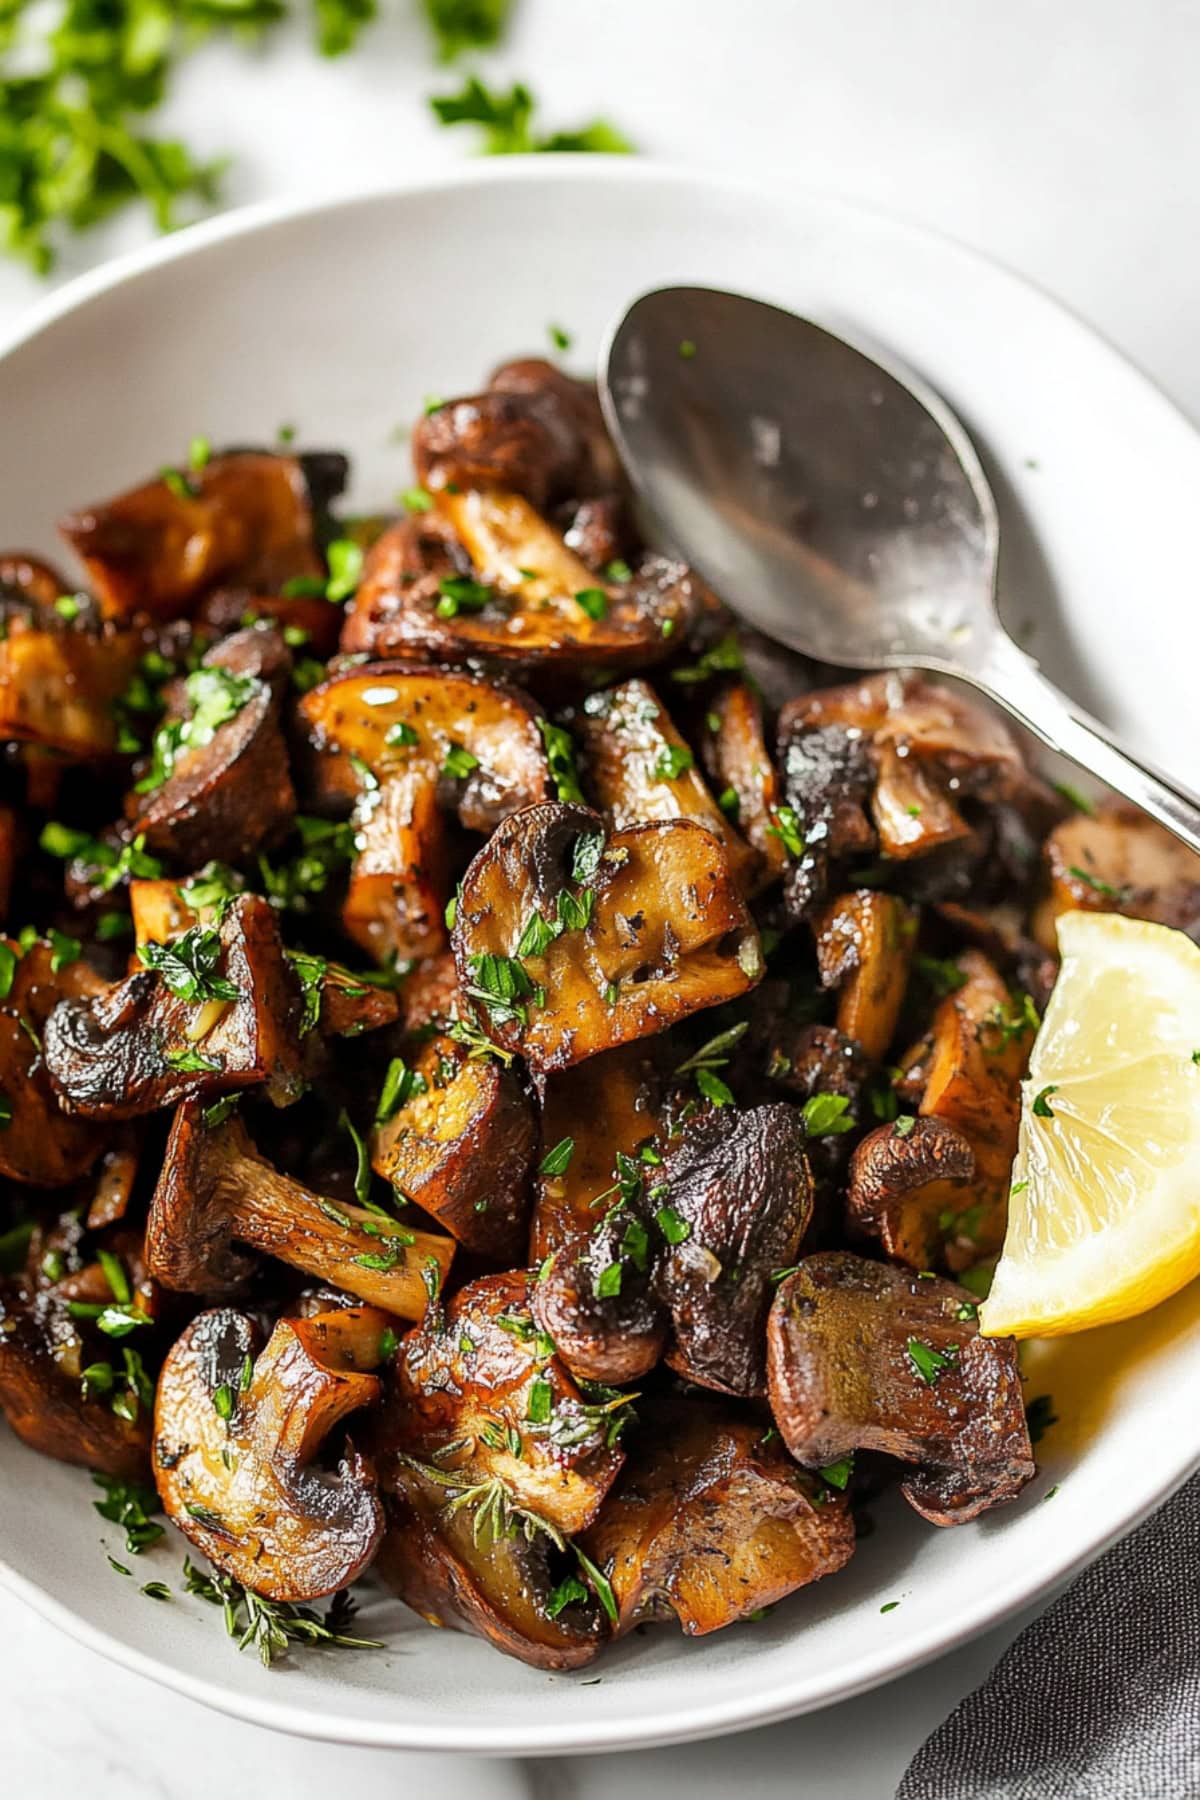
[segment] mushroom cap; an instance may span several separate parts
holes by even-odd
[[[793,1262],[812,1212],[812,1187],[802,1115],[788,1103],[776,1102],[742,1111],[711,1108],[684,1122],[655,1177],[669,1189],[663,1202],[689,1226],[688,1236],[663,1251],[655,1264],[654,1291],[672,1316],[673,1336],[666,1360],[686,1378],[727,1394],[752,1395],[765,1391],[765,1327],[774,1291],[772,1272]]]
[[[846,1198],[846,1216],[851,1227],[878,1241],[888,1256],[920,1271],[935,1266],[944,1249],[944,1234],[937,1223],[948,1202],[955,1212],[965,1203],[960,1191],[975,1175],[975,1154],[968,1140],[949,1123],[937,1117],[909,1118],[901,1131],[896,1123],[881,1125],[862,1140],[852,1154]]]

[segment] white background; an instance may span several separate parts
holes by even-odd
[[[517,0],[518,21],[503,52],[486,60],[488,78],[525,78],[543,102],[546,126],[574,126],[602,111],[645,151],[714,168],[790,168],[800,182],[863,198],[981,247],[1052,291],[1098,327],[1200,420],[1200,234],[1199,0],[648,0]],[[339,1789],[361,1800],[434,1793],[442,1800],[688,1797],[713,1800],[747,1788],[765,1799],[875,1800],[890,1795],[912,1752],[961,1695],[978,1683],[1016,1629],[1008,1627],[881,1693],[793,1724],[696,1748],[568,1762],[492,1764],[305,1745],[219,1718],[101,1663],[0,1594],[0,1697],[6,1790],[36,1799],[86,1791],[89,1800],[176,1800],[280,1791],[302,1800]],[[234,202],[400,177],[467,155],[471,134],[442,132],[429,118],[424,96],[456,86],[460,76],[433,69],[427,37],[409,0],[380,0],[388,15],[343,62],[319,63],[298,30],[255,57],[212,47],[191,61],[166,120],[204,154],[235,153],[226,196]],[[72,248],[60,271],[64,277],[142,239],[143,228],[128,219]],[[39,297],[44,287],[9,266],[0,268],[0,333]],[[502,280],[504,271],[478,269],[463,279]],[[314,281],[337,281],[337,269],[313,269]],[[215,1632],[213,1656],[233,1654]],[[0,433],[0,459],[16,450]]]

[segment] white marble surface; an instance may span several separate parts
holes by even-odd
[[[570,125],[603,110],[647,151],[714,167],[791,167],[799,180],[868,199],[982,247],[1056,293],[1098,326],[1200,420],[1200,354],[1194,338],[1200,288],[1200,112],[1195,103],[1200,4],[1172,0],[817,0],[520,0],[517,30],[488,71],[531,82],[552,125]],[[884,1691],[815,1717],[715,1745],[569,1762],[507,1764],[387,1754],[292,1742],[215,1716],[103,1663],[0,1594],[0,1693],[6,1790],[36,1799],[86,1789],[90,1800],[205,1800],[214,1791],[324,1795],[333,1781],[362,1800],[436,1791],[442,1800],[561,1800],[687,1795],[709,1800],[751,1785],[755,1795],[884,1800],[922,1738],[987,1670],[1016,1629],[1009,1626]],[[422,99],[455,79],[435,70],[407,0],[380,0],[387,17],[355,58],[330,66],[306,55],[297,35],[251,61],[211,48],[192,61],[169,119],[204,150],[236,152],[230,200],[342,187],[447,162],[467,154],[466,134],[438,132]],[[63,277],[141,239],[137,223],[123,220],[69,253]],[[0,268],[0,331],[43,290],[15,268]],[[214,1633],[213,1656],[233,1653]]]

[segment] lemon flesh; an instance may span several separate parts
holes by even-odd
[[[1006,1240],[979,1323],[984,1335],[1048,1336],[1065,1334],[1127,1318],[1158,1304],[1200,1274],[1200,948],[1175,929],[1113,914],[1074,911],[1057,922],[1062,967],[1036,1040],[1022,1091],[1022,1110]]]

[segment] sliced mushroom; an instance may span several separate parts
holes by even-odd
[[[668,656],[709,602],[705,589],[682,564],[648,557],[627,581],[602,580],[565,543],[562,533],[516,492],[490,489],[439,493],[438,508],[449,540],[462,547],[469,559],[468,574],[438,573],[438,560],[418,564],[411,531],[397,526],[370,551],[341,643],[344,650],[366,649],[373,655],[456,662],[483,657],[505,665],[576,673],[593,668],[645,667]]]
[[[1035,1472],[1013,1339],[979,1337],[975,1301],[967,1291],[950,1282],[867,1261],[845,1253],[829,1252],[810,1257],[780,1287],[769,1318],[768,1375],[772,1411],[785,1443],[796,1460],[809,1467],[825,1467],[861,1449],[880,1451],[918,1467],[901,1485],[905,1499],[931,1523],[947,1525],[970,1521],[991,1506],[1013,1499]]]
[[[243,587],[226,587],[215,590],[202,601],[196,612],[196,622],[221,637],[260,623],[272,624],[307,656],[327,659],[336,652],[344,616],[342,607],[317,593],[262,594],[250,592]]]
[[[865,808],[873,785],[874,768],[863,733],[837,722],[810,724],[793,713],[794,702],[781,713],[779,739],[786,811],[782,816],[785,846],[791,858],[785,874],[784,893],[790,914],[797,919],[824,898],[831,879],[831,870],[875,851],[877,839]]]
[[[648,821],[687,818],[707,827],[723,842],[732,874],[742,892],[753,892],[760,864],[758,856],[731,825],[714,800],[697,768],[691,751],[669,717],[660,699],[645,680],[635,679],[588,696],[577,724],[585,758],[586,778],[599,808],[616,831]]]
[[[409,1073],[411,1095],[386,1122],[376,1126],[371,1139],[371,1158],[375,1171],[408,1199],[422,1207],[466,1247],[508,1265],[524,1260],[535,1127],[532,1104],[515,1070],[489,1058],[471,1058],[455,1039],[438,1034],[420,1050]]]
[[[947,1229],[971,1206],[973,1190],[969,1186],[975,1173],[975,1154],[966,1138],[943,1119],[906,1117],[879,1127],[860,1142],[853,1155],[846,1198],[847,1218],[853,1227],[878,1241],[888,1257],[920,1272],[941,1266],[945,1257]]]
[[[0,1094],[4,1103],[0,1128],[0,1174],[38,1188],[60,1187],[82,1176],[94,1164],[103,1144],[103,1135],[88,1121],[65,1116],[47,1070],[44,1041],[47,1020],[63,996],[83,997],[104,991],[105,984],[82,958],[62,962],[60,949],[40,939],[22,954],[13,940],[0,940],[8,954],[17,958],[0,1011]]]
[[[264,1349],[254,1322],[233,1309],[201,1313],[169,1351],[159,1379],[154,1429],[154,1474],[166,1515],[215,1566],[256,1593],[276,1601],[303,1602],[337,1591],[357,1579],[372,1560],[384,1533],[383,1513],[372,1469],[348,1442],[334,1469],[321,1466],[321,1449],[344,1417],[377,1401],[381,1384],[375,1374],[388,1318],[367,1306],[278,1321]]]
[[[395,1471],[413,1465],[445,1490],[445,1500],[513,1522],[527,1520],[553,1537],[571,1536],[592,1522],[624,1459],[618,1442],[626,1396],[590,1404],[555,1354],[554,1344],[539,1333],[531,1315],[529,1279],[522,1271],[481,1277],[459,1290],[446,1304],[444,1316],[432,1316],[404,1339],[398,1357],[395,1401],[384,1429],[380,1468],[385,1486],[392,1486]]]
[[[144,611],[158,618],[177,618],[217,584],[240,585],[255,591],[276,592],[287,579],[323,577],[324,567],[316,547],[313,525],[314,503],[324,503],[345,485],[346,459],[331,454],[307,459],[248,451],[212,457],[199,471],[155,479],[106,503],[65,517],[59,529],[83,560],[105,614],[119,618]]]
[[[692,1397],[664,1399],[647,1411],[633,1442],[621,1478],[581,1542],[587,1554],[608,1577],[618,1609],[618,1637],[643,1620],[675,1616],[687,1636],[705,1635],[751,1615],[844,1566],[855,1549],[854,1525],[843,1496],[795,1465],[753,1418],[741,1417],[721,1403]]]
[[[0,738],[22,740],[31,745],[80,760],[112,756],[119,750],[118,723],[115,705],[136,671],[143,646],[136,632],[107,630],[99,632],[70,625],[51,611],[44,624],[13,619],[0,640]]]
[[[688,1379],[721,1392],[742,1395],[762,1393],[765,1385],[765,1323],[774,1290],[773,1273],[793,1263],[813,1207],[803,1119],[797,1108],[778,1102],[743,1111],[712,1108],[682,1123],[679,1139],[673,1138],[657,1180],[667,1191],[657,1199],[673,1218],[665,1230],[667,1244],[655,1266],[654,1288],[672,1318],[673,1336],[667,1362]]]
[[[32,1297],[0,1284],[0,1407],[14,1433],[31,1448],[58,1461],[83,1466],[132,1482],[145,1477],[149,1466],[150,1420],[144,1409],[129,1409],[125,1416],[113,1411],[97,1387],[89,1389],[81,1379],[89,1363],[79,1325],[71,1316],[62,1298],[51,1290]]]
[[[632,1157],[655,1138],[661,1122],[661,1081],[654,1041],[641,1041],[596,1056],[546,1079],[542,1099],[542,1141],[547,1157],[564,1144],[571,1146],[563,1166],[540,1171],[535,1201],[530,1244],[530,1261],[535,1265],[566,1244],[591,1233],[601,1217],[593,1202],[613,1188],[617,1153]]]
[[[433,1625],[475,1633],[505,1653],[542,1670],[570,1670],[592,1661],[609,1638],[603,1610],[577,1579],[559,1575],[573,1566],[550,1537],[533,1525],[528,1534],[521,1521],[486,1514],[481,1525],[477,1508],[455,1506],[455,1495],[438,1479],[401,1462],[391,1472],[390,1525],[374,1570],[406,1604]]]
[[[430,634],[453,636],[453,623],[439,633],[438,621],[457,620],[459,604],[452,595],[470,593],[471,565],[465,550],[458,543],[449,521],[436,512],[428,511],[408,516],[388,526],[368,551],[358,586],[345,608],[339,643],[344,654],[422,662],[439,651],[426,648]],[[452,583],[449,593],[442,593],[442,580]]]
[[[330,793],[358,793],[363,767],[370,773],[356,813],[362,843],[342,921],[350,935],[380,961],[432,955],[445,943],[444,911],[448,894],[441,808],[453,807],[466,829],[488,832],[507,814],[542,799],[550,788],[549,772],[535,704],[519,692],[458,671],[373,664],[336,674],[306,696],[299,707],[319,758],[319,780]]]
[[[172,1105],[192,1095],[216,1096],[262,1083],[278,1102],[294,1098],[300,1075],[299,1025],[301,1006],[298,985],[284,953],[275,914],[268,901],[244,894],[230,903],[217,927],[199,927],[162,948],[143,947],[143,958],[153,962],[92,999],[63,999],[47,1020],[42,1047],[46,1065],[63,1110],[89,1118],[124,1119]]]
[[[911,908],[895,896],[872,890],[860,890],[839,896],[813,918],[818,966],[823,985],[838,989],[837,1027],[843,1036],[857,1041],[871,1060],[881,1060],[894,1036],[904,998],[915,942],[917,919]]]
[[[709,831],[687,819],[640,825],[606,838],[600,816],[582,807],[542,805],[506,819],[466,871],[452,939],[460,983],[481,1028],[502,1049],[520,1052],[538,1074],[559,1070],[598,1052],[665,1029],[676,1020],[747,991],[762,973],[758,936],[734,883],[722,847]]]
[[[223,640],[205,656],[202,666],[179,684],[156,736],[152,763],[125,800],[130,833],[143,837],[149,851],[192,869],[210,860],[244,861],[287,832],[297,807],[273,680],[277,668],[290,668],[290,655],[275,632],[254,627]]]
[[[362,1206],[332,1202],[279,1171],[258,1153],[237,1113],[215,1118],[194,1100],[178,1108],[147,1220],[146,1259],[148,1270],[164,1287],[213,1299],[229,1298],[243,1290],[257,1263],[235,1244],[274,1258],[399,1317],[419,1320],[425,1313],[431,1292],[438,1293],[454,1254],[454,1240],[409,1228]]]
[[[795,1023],[785,1015],[768,1035],[768,1047],[762,1069],[770,1080],[805,1102],[820,1094],[846,1100],[841,1116],[858,1125],[864,1116],[872,1117],[865,1093],[872,1068],[861,1044],[833,1027],[814,1023]],[[854,1137],[840,1129],[809,1139],[808,1157],[815,1176],[829,1178],[841,1175]]]
[[[1057,954],[1056,922],[1061,914],[1072,909],[1121,913],[1178,928],[1200,941],[1200,859],[1157,823],[1129,807],[1114,805],[1091,816],[1080,811],[1059,824],[1046,841],[1043,852],[1050,892],[1033,913],[1033,935],[1046,951]]]
[[[724,812],[761,858],[758,886],[763,886],[782,875],[787,865],[787,853],[776,813],[783,796],[765,739],[761,702],[748,682],[738,680],[725,683],[707,702],[706,728],[702,741],[703,760]]]

